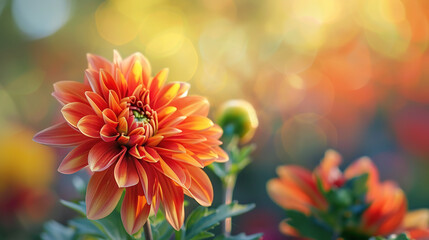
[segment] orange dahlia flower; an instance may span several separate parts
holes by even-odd
[[[219,146],[222,129],[207,118],[209,107],[208,100],[199,96],[187,96],[189,84],[181,82],[164,83],[168,73],[167,69],[160,71],[155,77],[151,77],[151,67],[146,58],[140,53],[136,53],[123,60],[118,52],[114,51],[113,63],[99,56],[88,54],[89,67],[85,72],[85,82],[62,81],[55,84],[53,95],[63,106],[61,112],[66,121],[48,128],[38,133],[34,138],[37,142],[50,145],[75,148],[63,159],[58,169],[62,173],[71,174],[87,166],[93,174],[89,182],[86,195],[87,215],[88,219],[100,219],[110,214],[117,204],[124,190],[125,194],[121,210],[121,215],[124,226],[128,233],[132,234],[138,231],[146,222],[151,208],[156,212],[161,204],[167,220],[177,230],[181,228],[184,220],[184,194],[188,195],[204,206],[211,205],[213,197],[212,184],[202,168],[210,163],[228,161],[228,156]]]
[[[403,192],[395,183],[390,181],[380,182],[379,177],[378,170],[369,158],[365,157],[360,158],[347,168],[344,173],[340,171],[338,167],[341,162],[341,156],[336,152],[332,150],[328,150],[320,165],[312,172],[298,166],[281,166],[277,168],[278,178],[270,180],[267,184],[267,190],[269,195],[277,204],[286,209],[291,209],[299,211],[309,215],[313,208],[321,210],[327,210],[330,206],[317,185],[317,179],[320,179],[322,187],[326,191],[332,188],[337,188],[342,186],[348,180],[352,178],[363,174],[368,173],[367,191],[366,200],[370,205],[364,212],[359,226],[354,230],[358,233],[370,236],[387,235],[400,232],[404,230],[410,230],[411,236],[419,236],[424,233],[429,233],[428,229],[420,228],[411,224],[412,220],[405,221],[407,206],[407,200]],[[280,225],[280,230],[285,234],[299,237],[298,231],[284,221]],[[424,236],[429,238],[429,234]]]

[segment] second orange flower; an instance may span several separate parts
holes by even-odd
[[[277,168],[278,178],[270,180],[267,185],[267,189],[270,196],[276,203],[298,217],[301,224],[293,220],[293,216],[280,224],[280,230],[287,235],[318,239],[332,239],[340,237],[344,239],[367,239],[372,236],[386,236],[403,232],[413,239],[429,239],[429,222],[427,222],[427,210],[421,210],[407,213],[407,199],[402,190],[392,181],[380,182],[378,170],[369,158],[363,157],[357,160],[343,172],[340,171],[341,156],[333,150],[328,150],[320,165],[312,172],[298,166],[281,166]],[[323,236],[314,234],[315,229],[319,229]]]

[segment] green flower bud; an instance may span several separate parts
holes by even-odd
[[[224,136],[231,136],[235,135],[239,137],[240,141],[242,144],[246,143],[250,141],[254,135],[255,131],[258,126],[258,121],[257,116],[255,110],[252,105],[248,102],[243,100],[231,100],[224,103],[220,108],[217,115],[217,123],[223,128],[224,132]]]

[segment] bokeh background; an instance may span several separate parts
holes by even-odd
[[[380,169],[382,179],[394,179],[407,192],[410,208],[429,207],[429,91],[429,2],[424,0],[204,0],[197,1],[173,0],[93,0],[0,0],[0,235],[6,239],[35,238],[40,231],[43,221],[53,218],[64,223],[72,214],[57,203],[59,199],[71,200],[79,196],[73,188],[73,177],[57,173],[56,168],[68,149],[55,149],[35,144],[31,139],[34,133],[61,120],[60,106],[51,95],[53,83],[60,80],[82,81],[87,64],[85,54],[91,52],[112,59],[113,49],[119,50],[124,57],[138,50],[147,56],[155,72],[165,67],[170,68],[169,80],[190,82],[192,86],[190,93],[207,96],[212,106],[212,117],[222,102],[231,99],[244,99],[252,103],[257,111],[260,124],[253,141],[258,146],[253,156],[254,162],[239,177],[234,197],[241,203],[256,202],[256,210],[233,220],[233,234],[244,230],[248,233],[264,232],[267,239],[279,239],[278,224],[285,215],[267,196],[265,186],[268,179],[275,177],[275,166],[286,164],[297,164],[312,168],[320,161],[326,149],[335,149],[343,155],[345,166],[358,157],[366,155],[372,158]],[[215,187],[215,204],[220,203],[220,183],[212,176]]]

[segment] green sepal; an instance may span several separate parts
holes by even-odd
[[[302,236],[314,239],[323,240],[331,240],[335,234],[333,230],[330,226],[316,218],[312,216],[308,216],[301,212],[294,210],[286,210],[286,214],[288,218],[287,223],[298,231]]]

